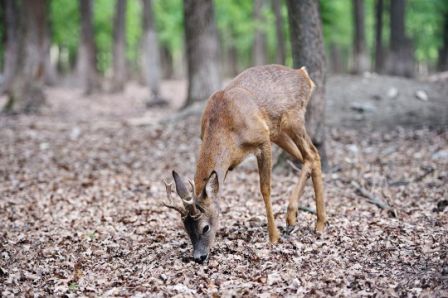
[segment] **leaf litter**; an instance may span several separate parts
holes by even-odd
[[[0,182],[0,288],[1,296],[143,296],[330,296],[448,296],[448,158],[445,153],[448,146],[448,133],[447,129],[403,128],[380,130],[335,127],[328,130],[328,147],[330,170],[325,174],[326,204],[329,222],[324,234],[318,237],[313,231],[316,216],[308,212],[299,211],[297,227],[289,237],[284,236],[278,245],[268,244],[265,212],[258,185],[258,174],[253,159],[231,173],[223,187],[221,226],[209,262],[203,265],[192,262],[190,242],[182,228],[179,215],[161,204],[166,195],[162,179],[170,180],[170,169],[175,169],[187,177],[193,177],[199,138],[199,118],[193,115],[173,123],[134,126],[119,120],[121,103],[126,114],[126,108],[119,98],[111,98],[116,105],[113,113],[101,109],[89,119],[53,112],[37,116],[6,117],[1,119]],[[277,225],[283,231],[288,197],[300,175],[288,166],[274,170],[272,200]],[[379,208],[360,193],[358,187],[381,199],[395,212]],[[300,204],[314,208],[312,187],[309,181]],[[152,112],[155,119],[161,119],[172,111],[161,109]]]

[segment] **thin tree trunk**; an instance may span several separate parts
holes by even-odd
[[[162,76],[164,79],[168,79],[173,78],[174,74],[173,61],[172,55],[170,51],[166,46],[162,46],[161,49],[161,53],[160,58],[162,69]]]
[[[20,29],[19,36],[18,57],[21,57],[18,61],[16,75],[14,76],[7,104],[3,109],[7,112],[26,112],[37,112],[45,101],[45,96],[43,90],[45,70],[45,39],[47,20],[46,0],[22,0],[20,12]]]
[[[19,30],[19,13],[17,4],[16,0],[3,0],[4,6],[4,16],[5,24],[4,28],[6,29],[5,36],[5,43],[4,64],[3,81],[0,87],[0,94],[7,92],[11,86],[11,84],[16,72],[18,60],[18,52],[19,42],[18,38]]]
[[[188,72],[188,95],[185,107],[190,105],[195,102],[205,100],[215,91],[220,88],[221,84],[219,72],[218,59],[219,58],[217,33],[214,17],[213,0],[184,0],[184,16],[187,60]]]
[[[357,74],[362,73],[368,70],[369,66],[369,60],[366,51],[365,33],[364,2],[363,0],[352,0],[353,12],[354,27],[353,50],[353,72]]]
[[[56,69],[55,65],[51,59],[52,33],[52,25],[50,19],[50,17],[47,18],[47,23],[45,27],[45,35],[44,33],[45,38],[44,42],[45,52],[45,56],[44,69],[45,75],[44,80],[46,85],[50,85],[50,86],[55,84],[57,75],[56,73]],[[46,6],[47,14],[48,15],[50,15],[50,4],[48,1]]]
[[[448,71],[448,7],[444,13],[443,28],[443,43],[440,49],[439,48],[438,58],[438,62],[437,69],[440,71]]]
[[[413,77],[414,73],[414,56],[412,43],[410,39],[406,37],[405,26],[405,12],[406,0],[395,0],[390,2],[390,49],[387,66],[389,74],[393,75],[409,77]]]
[[[228,49],[228,57],[229,71],[230,77],[234,77],[235,76],[239,73],[238,66],[238,56],[237,49],[234,44],[231,44]]]
[[[288,15],[290,26],[290,31],[293,62],[295,69],[305,65],[311,77],[316,85],[316,89],[308,105],[306,115],[306,126],[312,140],[320,152],[323,168],[327,169],[327,159],[325,147],[325,101],[324,97],[325,85],[325,61],[322,30],[318,1],[312,0],[288,0]]]
[[[281,0],[272,0],[272,3],[275,16],[275,22],[277,46],[276,51],[276,63],[281,65],[285,64],[285,42],[283,30],[283,21],[281,11]]]
[[[267,59],[266,58],[266,34],[263,29],[264,22],[265,22],[264,18],[262,14],[264,5],[264,0],[254,0],[253,5],[253,16],[255,23],[255,31],[253,49],[253,65],[262,65],[266,64]]]
[[[332,42],[331,42],[329,48],[330,46],[330,59],[331,71],[334,73],[342,73],[343,71],[342,54],[340,46]]]
[[[127,0],[117,0],[116,5],[116,12],[114,22],[114,35],[113,58],[113,65],[112,92],[119,92],[123,91],[126,81],[126,59],[125,55],[126,47],[125,35],[126,13],[126,8]]]
[[[99,89],[98,73],[96,65],[96,48],[92,18],[93,17],[92,6],[92,0],[79,0],[80,17],[80,41],[78,50],[76,70],[82,87],[85,94],[90,94]]]
[[[152,5],[152,0],[142,0],[143,4],[143,35],[142,40],[143,62],[143,73],[147,87],[149,88],[150,93],[150,97],[148,101],[148,105],[161,102],[160,95],[160,57],[159,50]]]
[[[375,5],[375,71],[380,74],[383,70],[384,64],[384,59],[383,36],[383,15],[384,5],[383,0],[376,0]]]

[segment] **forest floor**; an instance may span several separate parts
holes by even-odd
[[[0,116],[0,297],[32,295],[143,296],[163,295],[258,296],[372,296],[448,296],[448,92],[445,85],[385,77],[360,77],[339,76],[328,79],[327,134],[330,169],[324,176],[328,225],[324,234],[319,237],[313,232],[316,215],[300,211],[297,227],[290,237],[283,236],[279,245],[268,244],[264,205],[258,190],[258,177],[254,160],[249,160],[230,174],[223,188],[221,226],[209,261],[201,266],[191,260],[191,246],[177,213],[162,206],[161,202],[166,196],[162,180],[169,179],[172,168],[191,179],[199,143],[199,114],[195,111],[173,118],[185,95],[185,83],[173,81],[163,83],[163,96],[171,101],[171,107],[144,110],[145,88],[130,84],[123,94],[101,94],[85,97],[77,90],[56,87],[47,89],[48,105],[40,115]],[[288,197],[299,177],[292,168],[276,168],[273,177],[272,201],[277,225],[283,232]],[[390,209],[380,209],[356,189],[380,198],[390,205]],[[314,208],[312,188],[309,181],[301,205]]]

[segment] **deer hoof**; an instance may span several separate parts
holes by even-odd
[[[325,222],[317,222],[316,224],[315,231],[316,233],[321,234],[323,233],[325,226]]]

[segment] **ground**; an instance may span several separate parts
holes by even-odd
[[[209,262],[202,265],[192,262],[190,245],[177,213],[161,205],[166,196],[162,180],[169,179],[172,168],[191,179],[199,143],[199,116],[197,112],[185,113],[183,117],[173,117],[185,93],[185,82],[164,82],[163,96],[171,101],[171,107],[144,110],[145,88],[131,84],[123,95],[104,94],[85,97],[78,91],[65,88],[49,88],[47,94],[49,104],[39,116],[0,116],[0,292],[3,297],[20,295],[154,296],[192,295],[211,296],[282,296],[287,295],[310,296],[448,296],[448,288],[448,145],[447,112],[448,98],[444,85],[390,78],[331,77],[327,84],[328,146],[330,169],[325,175],[326,203],[329,222],[324,235],[314,234],[315,214],[300,211],[297,227],[290,236],[284,235],[278,245],[268,244],[265,212],[258,185],[258,176],[254,162],[250,160],[230,174],[223,188],[221,226]],[[298,179],[298,172],[290,167],[274,170],[272,198],[277,227],[284,231],[287,197]],[[391,209],[380,209],[356,190],[355,185],[390,204]],[[315,206],[310,182],[300,203],[312,210]],[[424,90],[429,100],[419,99],[414,93]]]

